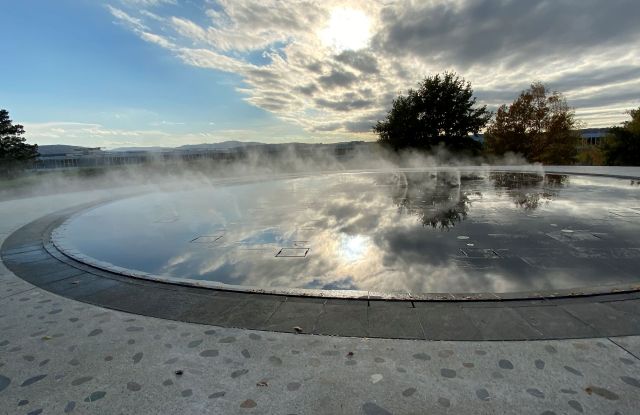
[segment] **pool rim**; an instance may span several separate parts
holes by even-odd
[[[56,295],[95,306],[163,319],[222,327],[228,327],[297,334],[327,335],[348,337],[443,341],[506,341],[570,339],[640,335],[640,287],[631,287],[627,290],[596,290],[592,292],[563,296],[547,293],[546,297],[510,298],[506,296],[481,298],[457,298],[452,296],[423,298],[379,298],[369,295],[359,298],[335,298],[244,292],[196,287],[139,279],[98,269],[76,261],[58,252],[48,239],[52,230],[74,212],[113,199],[108,198],[79,205],[43,216],[24,225],[6,237],[0,249],[0,256],[6,268],[18,278]]]

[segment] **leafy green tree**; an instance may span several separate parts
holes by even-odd
[[[26,144],[24,136],[25,132],[23,126],[18,124],[13,124],[10,118],[7,110],[0,109],[0,174],[6,175],[12,171],[24,166],[28,161],[33,159],[38,156],[37,145]]]
[[[509,106],[503,105],[498,109],[495,119],[488,128],[485,135],[485,149],[489,154],[500,155],[510,152],[521,154],[529,161],[547,164],[571,164],[575,162],[577,154],[577,147],[580,141],[575,112],[568,105],[563,95],[556,91],[551,92],[541,82],[536,82],[527,90],[521,92],[520,96]]]
[[[471,138],[469,134],[476,134],[483,129],[491,117],[491,112],[487,111],[486,106],[476,107],[476,101],[470,84],[451,71],[446,73],[428,77],[418,84],[418,89],[409,89],[407,95],[399,95],[393,102],[392,107],[383,121],[378,121],[372,130],[380,136],[378,142],[395,150],[410,148],[429,150],[442,143],[447,149],[457,152],[463,151],[477,152],[481,145]]]
[[[611,127],[609,133],[606,138],[602,149],[605,157],[605,163],[608,165],[627,165],[640,166],[640,108],[628,111],[631,116],[631,120],[624,122],[622,126]]]

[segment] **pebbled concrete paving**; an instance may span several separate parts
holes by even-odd
[[[347,414],[500,413],[541,414],[635,414],[640,403],[640,337],[599,338],[576,340],[513,342],[449,342],[330,337],[232,329],[163,320],[104,309],[56,296],[18,279],[0,263],[0,413],[7,414],[114,414],[173,413]],[[0,240],[22,225],[49,212],[105,195],[101,191],[0,202]]]
[[[0,413],[102,413],[106,414],[175,413],[325,413],[329,414],[490,413],[563,413],[634,414],[640,399],[640,359],[635,354],[640,350],[640,337],[562,341],[503,342],[437,342],[348,338],[270,333],[173,322],[112,311],[68,300],[35,288],[0,300]],[[3,274],[3,284],[11,277]]]

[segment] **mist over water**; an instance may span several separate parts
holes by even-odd
[[[505,292],[582,287],[597,284],[628,283],[636,279],[632,272],[640,255],[636,248],[640,213],[628,205],[638,202],[639,189],[627,180],[515,171],[505,172],[483,167],[413,168],[351,172],[250,177],[220,182],[215,185],[160,191],[106,204],[73,218],[56,232],[56,244],[62,249],[79,255],[78,259],[106,268],[131,269],[140,273],[180,279],[199,279],[232,285],[276,289],[288,288],[358,290],[386,292]]]
[[[323,172],[362,170],[375,170],[390,171],[400,168],[452,168],[470,166],[484,166],[487,170],[490,165],[519,166],[528,171],[543,171],[539,164],[528,164],[522,157],[510,154],[500,158],[464,157],[453,155],[443,148],[439,148],[431,153],[408,151],[397,153],[375,145],[365,146],[340,155],[321,147],[303,151],[294,145],[281,145],[277,152],[268,152],[263,149],[250,149],[227,159],[217,160],[200,159],[187,161],[175,159],[167,160],[157,157],[146,163],[92,168],[73,168],[62,170],[44,170],[29,172],[0,186],[0,200],[38,196],[65,192],[141,186],[158,190],[211,185],[225,179],[276,176],[290,174],[317,174]]]
[[[223,160],[156,160],[145,164],[24,175],[26,185],[1,191],[2,199],[103,189],[101,197],[124,199],[95,208],[59,229],[57,243],[95,265],[126,269],[178,279],[197,279],[238,286],[252,286],[271,289],[284,288],[367,290],[386,292],[504,292],[581,287],[594,284],[629,282],[640,255],[636,218],[612,213],[611,209],[634,215],[633,204],[640,206],[638,187],[626,180],[547,174],[542,165],[528,164],[515,155],[493,160],[454,156],[441,148],[430,154],[415,152],[394,153],[377,146],[366,146],[338,155],[321,147],[303,152],[293,144],[272,152],[254,150]]]

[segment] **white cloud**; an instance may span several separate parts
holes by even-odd
[[[127,6],[134,7],[151,7],[158,6],[164,4],[177,4],[177,0],[120,0],[120,4],[121,3]]]
[[[123,24],[135,31],[142,31],[149,29],[143,24],[141,19],[133,17],[122,10],[111,6],[107,4],[107,7],[111,14],[116,18]]]
[[[533,81],[540,80],[564,92],[589,124],[598,125],[621,121],[625,116],[612,109],[623,105],[640,106],[640,44],[636,41],[640,28],[629,16],[640,7],[632,0],[616,0],[613,5],[593,0],[572,1],[561,4],[549,3],[533,9],[529,2],[506,2],[495,0],[410,2],[358,1],[349,2],[301,0],[297,2],[233,0],[220,0],[201,11],[202,18],[197,19],[175,7],[175,15],[158,16],[143,8],[158,1],[137,1],[142,10],[109,8],[113,16],[144,39],[170,51],[186,64],[240,75],[244,84],[237,89],[249,103],[273,113],[282,120],[323,136],[349,136],[371,137],[371,126],[386,113],[394,96],[410,87],[427,74],[453,69],[470,81],[482,102],[492,106],[511,101]],[[349,9],[345,19],[361,16],[350,26],[347,21],[334,28],[327,42],[327,28],[335,27],[336,11]],[[507,18],[518,23],[511,26],[502,24]]]

